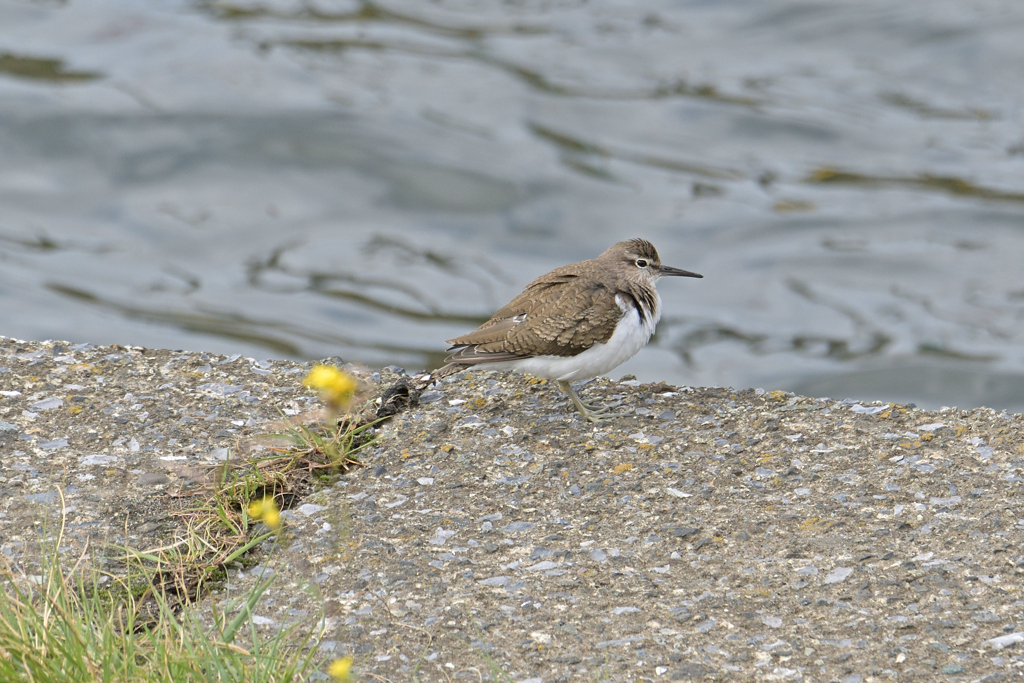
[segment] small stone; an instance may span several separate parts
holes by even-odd
[[[1001,649],[1020,643],[1024,642],[1024,632],[1016,632],[986,640],[984,643],[996,649]]]
[[[89,455],[79,458],[79,464],[82,466],[104,466],[116,461],[118,457],[107,454],[95,454],[93,455]]]
[[[509,576],[496,576],[477,581],[478,584],[485,586],[497,587],[506,585],[509,581]]]
[[[48,504],[58,500],[58,494],[54,491],[47,491],[47,492],[35,494],[27,495],[26,498],[29,502]]]
[[[556,562],[550,561],[543,561],[525,568],[529,571],[541,571],[553,569],[558,566]]]
[[[41,400],[31,405],[29,409],[36,411],[45,411],[60,407],[64,404],[62,398],[53,397],[51,398]]]
[[[670,526],[665,529],[667,534],[674,538],[681,539],[698,533],[701,529],[697,527],[692,527]]]
[[[446,530],[442,528],[438,528],[435,532],[433,537],[427,541],[432,545],[445,545],[448,540],[458,532],[455,530]]]
[[[714,627],[715,623],[715,619],[708,619],[696,625],[697,630],[703,633],[710,631]]]
[[[942,673],[951,675],[963,673],[964,667],[960,665],[954,664],[946,665],[941,668]]]
[[[170,482],[169,478],[162,473],[150,472],[151,473],[146,473],[140,476],[137,482],[140,486],[157,486],[166,484]]]
[[[852,568],[839,567],[835,569],[824,579],[824,583],[827,584],[839,583],[844,581],[852,574],[853,570]]]

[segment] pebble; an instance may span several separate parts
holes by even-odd
[[[138,478],[137,483],[143,487],[164,485],[170,483],[170,479],[166,475],[159,473],[145,473]]]

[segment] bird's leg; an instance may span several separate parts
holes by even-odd
[[[627,416],[627,413],[616,413],[610,412],[611,408],[608,406],[602,406],[598,404],[585,402],[576,394],[569,381],[558,381],[558,384],[562,391],[569,395],[574,404],[583,416],[588,420],[595,423],[606,421],[619,417]]]

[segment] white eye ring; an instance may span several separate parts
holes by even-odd
[[[639,268],[646,268],[649,264],[649,262],[645,259],[639,258],[641,259],[636,259],[634,263]]]

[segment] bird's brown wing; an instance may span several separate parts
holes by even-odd
[[[623,314],[608,284],[590,279],[581,280],[578,275],[579,264],[573,264],[556,270],[534,281],[514,300],[495,313],[490,320],[468,334],[449,340],[456,352],[447,358],[448,363],[475,364],[518,359],[541,355],[574,356],[598,342],[606,343]]]

